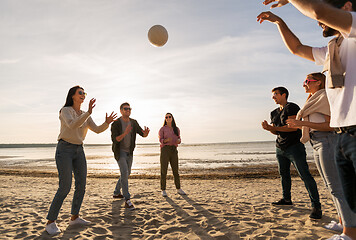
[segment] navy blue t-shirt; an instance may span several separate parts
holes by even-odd
[[[282,110],[278,108],[271,112],[271,123],[272,123],[277,127],[281,127],[287,125],[286,122],[289,116],[293,116],[297,115],[297,114],[300,109],[298,105],[294,103],[288,102]],[[292,145],[299,143],[300,143],[300,139],[302,134],[300,129],[296,130],[298,131],[288,132],[281,132],[277,131],[277,135],[276,146],[279,148],[283,149],[287,148]]]

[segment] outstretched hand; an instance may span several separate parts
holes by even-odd
[[[143,137],[147,137],[150,131],[150,129],[149,128],[145,126],[143,132]]]
[[[276,15],[269,11],[264,12],[260,13],[257,17],[257,21],[261,24],[265,20],[273,23],[277,22],[280,18]]]
[[[302,121],[301,121],[294,119],[287,119],[286,122],[289,128],[290,127],[301,127],[302,125]]]
[[[105,122],[109,124],[117,119],[117,114],[113,112],[112,112],[109,117],[106,112],[106,118]]]
[[[262,3],[265,5],[267,5],[273,2],[278,2],[270,6],[272,7],[269,8],[273,9],[271,8],[281,7],[289,3],[289,1],[287,0],[266,0]]]
[[[96,99],[94,98],[92,98],[89,103],[88,111],[91,115],[92,113],[93,108],[97,105],[95,105]]]

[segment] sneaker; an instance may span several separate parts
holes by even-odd
[[[91,223],[91,222],[84,219],[80,217],[79,217],[74,220],[70,220],[69,225],[87,225]]]
[[[47,224],[45,228],[48,233],[48,234],[52,235],[60,233],[61,231],[56,224],[56,222],[51,222],[53,223]]]
[[[328,229],[329,230],[341,232],[343,231],[343,225],[340,223],[335,222],[337,221],[331,221],[330,223],[324,226],[324,228]]]
[[[114,193],[113,198],[124,198],[124,196],[120,193],[119,194],[115,194]]]
[[[309,217],[313,219],[321,219],[322,217],[322,210],[318,208],[313,207],[312,211]]]
[[[162,190],[162,195],[163,197],[167,197],[167,194],[165,190]]]
[[[280,198],[280,200],[276,202],[272,202],[272,205],[280,206],[285,205],[293,205],[292,201],[288,201],[282,198],[281,200]]]
[[[340,235],[335,235],[328,239],[329,240],[352,240],[352,239],[343,233]]]
[[[177,189],[177,193],[181,195],[186,195],[186,193],[181,189]]]
[[[127,199],[125,202],[125,208],[129,209],[130,210],[134,210],[135,208],[131,201],[129,200],[131,199]]]

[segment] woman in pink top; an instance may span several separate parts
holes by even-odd
[[[167,197],[166,188],[166,180],[168,165],[170,163],[172,170],[174,178],[175,185],[177,190],[177,194],[186,195],[186,194],[180,187],[180,179],[178,171],[178,155],[177,146],[181,143],[180,132],[179,128],[177,127],[173,116],[170,112],[165,115],[165,119],[163,127],[159,131],[159,136],[161,151],[160,159],[161,171],[161,188],[163,197]]]

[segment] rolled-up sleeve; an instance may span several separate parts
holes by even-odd
[[[313,47],[312,50],[313,57],[316,65],[324,65],[328,51],[328,49],[326,45],[325,47],[317,48],[318,47]]]
[[[346,38],[356,38],[356,12],[350,12],[350,13],[352,17],[352,24],[351,29],[349,33],[342,33],[343,37]]]

